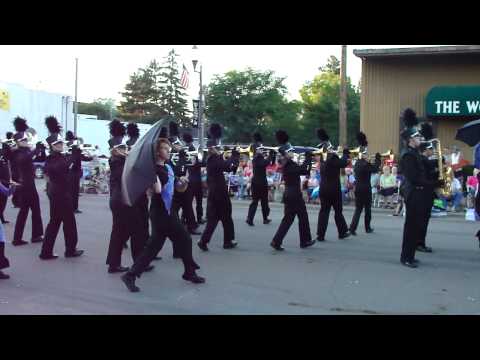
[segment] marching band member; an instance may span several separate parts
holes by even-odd
[[[0,157],[0,182],[3,186],[8,188],[11,180],[11,173],[10,169],[9,162],[11,151],[10,145],[8,143],[11,139],[7,139],[2,142],[2,147]],[[5,209],[7,204],[8,195],[0,192],[0,219],[2,224],[7,224],[10,222],[5,219],[4,214]],[[12,137],[14,133],[10,133]]]
[[[206,220],[203,217],[203,196],[202,181],[201,168],[206,166],[206,155],[200,160],[196,157],[194,157],[193,164],[188,169],[188,174],[189,188],[191,193],[192,207],[193,209],[193,201],[195,198],[196,206],[196,218],[197,224],[205,224]],[[194,151],[196,150],[193,144],[193,139],[191,134],[185,133],[183,136],[183,140],[188,147],[188,151]]]
[[[268,217],[270,210],[268,203],[268,184],[266,176],[266,167],[269,165],[274,163],[275,159],[275,153],[271,150],[269,157],[265,159],[260,147],[262,146],[262,137],[258,132],[253,135],[255,142],[252,146],[255,153],[252,163],[253,167],[253,176],[251,182],[252,202],[249,207],[246,223],[251,226],[254,226],[253,220],[257,209],[258,203],[260,200],[264,224],[268,224],[272,221]]]
[[[75,155],[74,157],[75,161],[71,173],[70,171],[71,180],[70,182],[71,186],[73,205],[74,209],[74,213],[79,214],[83,212],[78,209],[79,200],[80,182],[83,174],[81,162],[84,161],[91,161],[94,159],[83,154],[78,144],[73,143],[78,140],[71,131],[67,131],[66,136],[67,146],[71,148],[71,152]]]
[[[187,228],[190,234],[195,235],[201,235],[201,233],[197,230],[198,228],[193,210],[192,199],[192,193],[188,185],[184,191],[180,191],[175,187],[172,207],[172,211],[179,217],[179,210],[182,209],[182,214],[186,220]],[[182,148],[177,148],[175,152],[178,152],[178,160],[173,166],[175,177],[187,183],[188,183],[187,172],[187,156],[186,151]],[[170,140],[172,144],[182,145],[179,138],[178,139],[179,133],[178,125],[172,121],[169,124],[169,130]]]
[[[280,146],[279,152],[282,156],[281,160],[282,164],[282,173],[285,184],[285,189],[282,201],[284,204],[284,215],[278,229],[271,242],[270,246],[279,251],[283,251],[282,242],[297,215],[298,221],[301,248],[306,248],[315,244],[312,240],[307,210],[301,191],[300,182],[300,176],[310,174],[312,163],[312,153],[306,152],[304,163],[300,166],[293,161],[293,148],[288,141],[289,139],[288,134],[282,130],[278,130],[275,135]]]
[[[408,108],[403,112],[402,117],[405,127],[401,134],[406,146],[401,156],[400,165],[405,178],[401,188],[402,195],[404,199],[406,207],[406,216],[403,235],[402,250],[400,260],[403,265],[409,267],[414,268],[418,267],[418,262],[415,258],[415,251],[422,238],[422,232],[424,228],[425,220],[425,198],[424,194],[425,190],[431,186],[441,186],[441,182],[437,180],[433,181],[427,180],[425,168],[420,154],[418,150],[421,143],[422,136],[417,130],[418,120],[415,113],[412,109]]]
[[[371,186],[371,174],[377,172],[378,168],[368,162],[368,154],[367,150],[368,142],[364,133],[360,132],[357,136],[357,140],[359,144],[359,158],[354,165],[355,187],[355,210],[349,230],[352,235],[356,235],[356,231],[362,211],[365,209],[365,214],[364,218],[365,222],[365,229],[366,233],[372,233],[371,222],[372,189]]]
[[[37,151],[32,151],[30,147],[29,140],[26,132],[28,128],[27,122],[24,118],[17,117],[14,121],[14,126],[16,131],[14,138],[17,147],[12,156],[12,179],[23,185],[16,191],[16,203],[20,208],[15,224],[14,237],[12,244],[15,246],[20,246],[28,243],[22,239],[25,225],[29,210],[31,210],[32,216],[32,232],[31,243],[43,242],[43,226],[39,202],[39,198],[35,183],[35,179],[33,161],[37,154]]]
[[[431,125],[427,123],[422,123],[420,133],[426,141],[421,144],[419,148],[421,155],[423,165],[425,169],[425,175],[427,180],[432,184],[439,178],[438,161],[433,159],[429,159],[433,156],[433,145],[430,141],[433,137],[433,130]],[[417,246],[416,250],[420,252],[425,252],[429,253],[433,252],[431,247],[426,246],[426,238],[428,230],[428,226],[432,211],[435,195],[435,187],[432,185],[425,185],[425,188],[423,192],[425,209],[424,220],[420,240]]]
[[[108,266],[108,273],[116,273],[128,271],[128,268],[121,265],[121,258],[123,246],[130,238],[132,256],[133,260],[137,259],[144,249],[147,241],[144,226],[144,222],[141,218],[141,214],[140,205],[131,207],[123,203],[121,191],[121,180],[126,158],[128,155],[128,145],[124,142],[124,138],[126,130],[125,127],[119,120],[115,119],[109,125],[111,138],[108,142],[111,152],[111,156],[109,160],[110,170],[110,207],[112,214],[112,228],[106,263]],[[151,271],[155,266],[151,265],[146,270]]]
[[[321,142],[318,147],[328,152],[326,160],[321,163],[320,172],[321,176],[320,195],[321,208],[318,216],[317,237],[317,241],[325,241],[325,234],[327,229],[330,210],[333,206],[335,213],[335,222],[337,227],[339,239],[344,239],[350,236],[346,222],[342,212],[342,198],[340,180],[340,169],[344,168],[348,165],[349,151],[346,147],[343,151],[343,155],[341,159],[336,153],[332,151],[332,146],[329,140],[329,136],[324,129],[317,129],[317,135]]]
[[[10,279],[10,276],[4,273],[2,270],[8,268],[10,265],[8,258],[5,255],[5,249],[6,237],[2,223],[0,226],[0,280]],[[19,184],[10,181],[9,187],[4,186],[2,182],[0,182],[0,192],[2,196],[7,197],[13,193],[15,189]]]
[[[239,165],[240,153],[234,149],[230,158],[225,161],[217,147],[222,134],[222,130],[219,124],[213,123],[209,129],[209,133],[210,137],[207,142],[208,151],[207,168],[208,197],[207,200],[207,223],[201,238],[197,244],[202,251],[208,251],[207,245],[211,238],[219,221],[221,221],[224,229],[223,249],[231,249],[236,247],[234,225],[232,218],[232,206],[223,172],[235,172]]]
[[[138,221],[131,222],[134,227],[131,239],[131,244],[132,258],[135,259],[146,245],[150,236],[149,233],[149,200],[146,191],[137,201],[133,206],[133,214]],[[139,129],[137,123],[128,123],[126,127],[126,132],[129,138],[126,142],[128,153],[138,140],[140,135]]]
[[[45,173],[48,177],[47,188],[47,194],[50,204],[50,220],[45,231],[45,237],[39,257],[43,260],[49,260],[59,258],[53,252],[55,241],[61,225],[63,224],[64,237],[65,241],[65,257],[69,258],[81,256],[85,251],[77,249],[78,237],[76,222],[74,214],[70,183],[71,177],[69,174],[72,170],[75,160],[74,155],[67,155],[63,154],[65,141],[61,137],[59,133],[54,133],[46,139],[49,145],[51,151],[45,162]]]

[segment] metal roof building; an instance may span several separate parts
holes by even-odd
[[[361,113],[360,126],[369,138],[369,151],[374,152],[384,152],[390,149],[397,153],[401,147],[399,133],[402,126],[399,115],[403,109],[410,107],[416,111],[418,117],[431,121],[436,135],[442,142],[442,147],[459,146],[468,160],[472,160],[474,150],[464,144],[454,140],[456,129],[471,120],[480,118],[480,46],[472,45],[470,46],[452,46],[382,49],[355,49],[354,54],[362,59],[361,100]]]

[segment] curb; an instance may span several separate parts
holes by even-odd
[[[378,213],[393,214],[393,209],[374,208],[372,206],[372,213]],[[247,206],[250,204],[250,200],[237,200],[231,199],[232,204],[243,204]],[[457,213],[449,212],[447,217],[466,217],[464,212]],[[306,204],[307,210],[320,210],[320,205]],[[279,202],[268,202],[270,207],[278,208],[283,207],[283,204]],[[352,205],[344,205],[343,210],[351,211],[353,212],[356,208]]]

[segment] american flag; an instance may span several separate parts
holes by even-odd
[[[184,64],[183,67],[183,71],[181,77],[181,86],[185,89],[187,89],[189,84],[189,78],[188,76],[189,74],[187,69]]]

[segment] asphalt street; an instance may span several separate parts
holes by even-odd
[[[431,254],[418,253],[417,258],[422,262],[417,270],[401,266],[399,262],[403,222],[403,218],[391,216],[390,211],[374,210],[372,225],[376,233],[366,235],[361,226],[357,231],[359,236],[338,240],[332,213],[325,243],[318,243],[307,249],[299,249],[298,230],[296,221],[284,241],[285,252],[279,253],[270,248],[269,243],[282,217],[283,207],[279,204],[272,204],[271,224],[263,226],[259,208],[253,228],[245,224],[248,201],[233,202],[233,212],[238,248],[229,251],[222,248],[222,229],[220,224],[213,236],[209,253],[203,253],[194,245],[194,257],[201,267],[199,273],[207,279],[206,284],[194,285],[181,279],[183,267],[180,260],[172,259],[171,244],[168,240],[161,254],[163,259],[155,262],[156,268],[139,279],[136,284],[141,288],[141,293],[130,293],[120,280],[120,274],[108,274],[105,262],[111,227],[111,216],[108,206],[108,197],[104,195],[81,195],[80,208],[84,213],[76,216],[79,230],[79,248],[85,249],[85,256],[65,260],[63,234],[56,241],[55,252],[61,256],[57,260],[45,262],[39,259],[40,243],[13,248],[11,242],[17,209],[13,209],[9,200],[5,217],[13,223],[4,226],[9,243],[5,249],[12,266],[5,271],[12,279],[0,281],[0,314],[480,314],[480,248],[474,235],[480,226],[457,215],[432,219],[427,242],[435,251]],[[39,188],[44,226],[48,223],[48,203],[40,182]],[[318,205],[308,208],[312,234],[316,232]],[[123,254],[123,265],[131,265],[130,249]],[[344,211],[348,224],[354,210],[348,206]],[[30,218],[27,222],[24,239],[30,240]],[[193,236],[195,245],[200,236]]]

